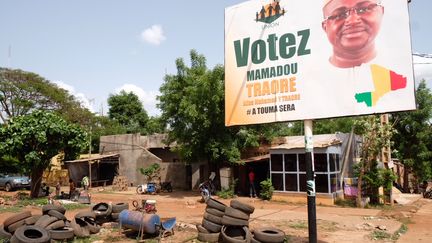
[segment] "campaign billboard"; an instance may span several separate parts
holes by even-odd
[[[300,0],[251,0],[225,9],[225,122],[226,126],[349,116],[412,110],[416,107],[408,8],[406,0],[322,0],[313,2]]]

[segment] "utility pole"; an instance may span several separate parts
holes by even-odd
[[[89,156],[88,160],[89,166],[89,188],[91,188],[92,177],[91,174],[92,176],[91,163],[91,140],[92,134],[91,136],[92,130],[91,124],[90,124],[89,141]]]
[[[313,124],[312,120],[304,120],[305,147],[305,152],[306,174],[307,195],[308,217],[309,241],[309,243],[317,243],[317,236],[316,213],[316,204],[315,181],[314,169],[313,152]]]

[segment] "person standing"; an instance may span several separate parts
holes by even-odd
[[[74,181],[71,179],[69,179],[69,199],[72,199],[72,195],[73,195],[76,189]]]
[[[89,178],[86,176],[85,175],[82,179],[81,183],[85,191],[87,191],[89,187]]]
[[[55,187],[55,196],[58,197],[60,196],[61,185],[60,181],[57,181],[57,183]]]
[[[254,169],[250,169],[248,176],[249,180],[249,187],[250,195],[251,199],[253,196],[254,198],[256,197],[255,182],[255,174],[253,170]]]

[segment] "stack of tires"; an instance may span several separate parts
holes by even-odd
[[[118,221],[118,218],[121,211],[130,209],[128,203],[118,203],[114,205],[102,202],[93,206],[90,211],[85,211],[77,213],[71,223],[71,225],[74,230],[76,236],[85,237],[89,236],[91,234],[97,234],[100,230],[100,225],[107,222]]]
[[[220,238],[220,234],[222,226],[222,218],[225,213],[225,209],[227,206],[223,203],[213,198],[209,198],[206,203],[207,205],[205,211],[203,220],[201,225],[197,225],[198,235],[198,240],[205,242],[219,242]]]
[[[42,207],[42,215],[32,215],[31,212],[27,211],[15,214],[4,221],[4,225],[0,226],[0,238],[10,239],[10,242],[50,242],[51,239],[58,240],[69,240],[74,238],[74,232],[64,214],[66,210],[64,207],[55,205],[46,205]]]
[[[222,218],[222,222],[221,235],[222,242],[229,242],[247,243],[251,242],[252,235],[249,229],[249,222],[250,216],[254,211],[254,207],[238,200],[231,200],[230,206],[225,208],[225,213]]]
[[[285,233],[278,229],[270,227],[255,229],[252,233],[249,229],[249,223],[250,215],[254,212],[255,208],[250,205],[237,200],[231,200],[229,207],[211,197],[207,202],[207,207],[206,207],[201,225],[197,225],[198,235],[198,240],[205,242],[243,243],[259,243],[263,242],[268,243],[283,243],[285,238]]]
[[[78,212],[70,222],[65,216],[66,209],[62,206],[48,204],[43,206],[41,215],[32,215],[30,211],[26,211],[13,215],[5,220],[2,226],[0,224],[0,239],[10,240],[11,243],[46,242],[50,242],[50,240],[67,241],[72,240],[75,236],[86,237],[99,232],[102,223],[110,221],[118,221],[118,216],[121,211],[129,208],[128,203],[118,203],[113,205],[105,203],[98,203],[89,211]]]

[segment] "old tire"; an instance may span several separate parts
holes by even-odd
[[[95,212],[91,211],[83,211],[78,213],[73,217],[76,218],[84,218],[86,217],[95,219],[96,217],[96,216]]]
[[[34,225],[37,221],[38,220],[43,216],[41,215],[34,215],[30,217],[25,219],[25,224],[28,225]]]
[[[222,218],[222,223],[223,225],[236,226],[247,226],[249,225],[249,221],[247,220],[239,219],[235,218],[225,215]]]
[[[35,224],[35,226],[38,226],[42,228],[45,228],[52,223],[58,220],[56,217],[49,216],[50,215],[45,215],[45,216],[42,216]],[[47,216],[48,217],[44,217],[46,216]]]
[[[50,242],[50,236],[48,231],[42,228],[37,226],[33,226],[29,225],[30,226],[23,226],[16,230],[16,231],[11,240],[11,242],[24,243],[46,243]]]
[[[119,217],[120,213],[112,213],[111,215],[111,219],[115,220],[113,221],[118,221],[119,219]]]
[[[69,227],[65,227],[63,228],[52,230],[49,231],[51,238],[51,239],[56,240],[66,240],[73,239],[75,235],[73,229]]]
[[[223,203],[215,199],[211,198],[209,199],[208,199],[206,203],[208,206],[209,207],[220,210],[221,211],[225,211],[226,205]]]
[[[99,217],[110,216],[112,212],[112,206],[111,204],[103,203],[97,203],[92,209],[92,210],[96,215],[96,217]]]
[[[208,230],[201,225],[197,224],[196,227],[197,228],[198,232],[205,233],[210,233]]]
[[[206,212],[205,212],[203,217],[209,221],[214,223],[219,224],[221,225],[222,223],[222,217],[217,216],[210,214]]]
[[[221,211],[217,209],[209,207],[206,207],[205,211],[210,214],[220,217],[221,217],[226,213],[223,211]]]
[[[122,203],[117,203],[112,205],[112,213],[119,213],[124,210],[126,209],[127,210],[129,209],[129,205],[128,203],[120,202]]]
[[[244,227],[236,226],[226,226],[224,225],[221,230],[221,234],[223,242],[230,243],[249,243],[252,236],[248,228],[249,227],[243,226]]]
[[[202,222],[202,226],[210,232],[215,233],[221,232],[220,231],[222,227],[222,225],[211,222],[205,219],[203,219]]]
[[[253,213],[255,208],[252,206],[248,204],[240,202],[241,201],[237,200],[233,199],[235,200],[231,200],[230,205],[231,207],[242,211],[249,215]]]
[[[3,223],[5,229],[10,225],[19,221],[25,219],[32,216],[30,211],[23,211],[25,212],[18,213],[6,219]]]
[[[8,232],[12,233],[12,234],[19,228],[24,225],[25,225],[25,219],[23,219],[21,220],[16,222],[12,224],[7,227]]]
[[[249,220],[250,217],[249,214],[246,213],[240,210],[230,207],[226,207],[225,211],[225,215],[235,218],[246,220]]]
[[[47,215],[48,211],[53,210],[57,211],[63,214],[65,214],[66,210],[63,206],[55,205],[51,204],[47,204],[42,207],[42,213]]]
[[[198,240],[204,242],[219,242],[220,234],[221,233],[208,233],[198,232]]]
[[[5,187],[5,191],[8,192],[10,192],[12,189],[12,187],[10,183],[6,183]]]
[[[65,224],[63,220],[58,220],[54,222],[45,227],[45,229],[49,230],[53,230],[65,227]]]
[[[284,241],[285,237],[285,233],[282,231],[276,228],[270,227],[262,227],[264,228],[259,228],[254,230],[254,238],[259,241],[271,243],[279,243]]]
[[[0,239],[10,239],[12,236],[12,234],[11,234],[5,230],[4,225],[0,225]]]
[[[75,235],[79,237],[86,237],[90,236],[90,234],[89,230],[86,226],[86,222],[80,219],[76,219],[76,218],[72,220],[70,224],[72,229],[73,229]]]
[[[66,220],[67,218],[60,212],[56,210],[49,210],[47,214],[53,217],[55,217],[60,220]]]
[[[253,243],[264,243],[262,242],[257,240],[253,237],[252,237],[250,242]]]

